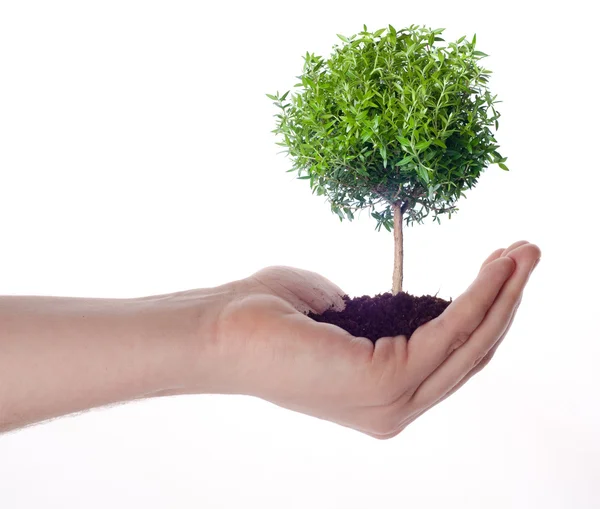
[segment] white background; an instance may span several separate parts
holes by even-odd
[[[588,2],[490,2],[312,1],[296,2],[16,1],[0,1],[0,294],[133,297],[215,285],[246,276],[269,264],[287,264],[321,272],[352,295],[380,293],[391,287],[392,235],[374,231],[375,222],[365,214],[353,223],[340,223],[321,197],[312,196],[307,182],[295,179],[273,133],[275,109],[264,93],[288,90],[300,75],[305,51],[328,56],[338,32],[349,36],[361,30],[414,24],[443,29],[446,41],[477,34],[477,48],[491,55],[484,62],[494,73],[489,87],[503,102],[497,139],[511,172],[490,166],[451,221],[414,227],[406,232],[405,286],[410,293],[455,297],[466,288],[489,252],[523,238],[539,244],[543,253],[511,332],[489,367],[449,400],[428,412],[392,441],[381,441],[247,397],[191,396],[134,403],[61,419],[0,437],[0,508],[48,508],[162,507],[360,508],[600,508],[600,403],[597,240],[598,140],[597,24]]]

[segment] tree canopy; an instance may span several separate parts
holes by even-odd
[[[456,213],[456,201],[476,184],[481,172],[491,163],[498,163],[502,169],[507,170],[490,127],[498,128],[497,96],[492,96],[487,85],[491,71],[480,66],[479,60],[489,55],[475,49],[476,35],[469,41],[464,37],[440,47],[442,29],[432,30],[414,25],[398,31],[391,26],[370,33],[365,25],[362,32],[349,37],[338,35],[343,44],[335,44],[329,59],[306,52],[296,93],[266,94],[278,108],[275,133],[281,137],[279,143],[293,163],[289,172],[298,172],[298,178],[308,180],[314,193],[325,196],[340,219],[353,219],[357,210],[368,209],[377,222],[377,228],[393,229],[392,205],[400,203],[406,224],[420,223],[429,215],[439,222],[440,215]]]

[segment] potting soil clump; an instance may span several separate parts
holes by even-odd
[[[351,298],[347,295],[343,297],[346,305],[343,311],[328,310],[319,315],[311,312],[307,315],[318,322],[333,324],[340,327],[356,337],[365,337],[374,342],[379,338],[392,336],[403,335],[409,338],[418,327],[440,315],[448,306],[451,302],[432,296],[425,296],[417,297],[401,292],[394,296],[390,293],[379,294],[374,297],[366,296]]]

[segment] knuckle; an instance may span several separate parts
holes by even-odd
[[[436,324],[437,333],[441,337],[452,338],[448,350],[447,355],[450,355],[452,352],[461,347],[468,341],[471,335],[471,331],[467,328],[465,328],[465,323],[455,323],[447,318],[440,315],[437,320]],[[468,309],[466,313],[469,313]],[[466,316],[471,316],[467,314]]]
[[[469,332],[465,330],[457,330],[453,335],[454,338],[448,350],[447,355],[449,355],[456,350],[464,345],[468,340],[470,336]]]
[[[492,358],[494,354],[493,352],[480,352],[475,358],[472,364],[471,370],[470,370],[473,375],[477,373],[483,369],[488,365]]]

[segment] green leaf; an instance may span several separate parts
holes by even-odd
[[[398,141],[404,146],[411,146],[411,141],[404,137],[397,137]]]
[[[277,96],[269,94],[266,94],[267,97],[275,101],[277,101],[280,99]]]
[[[408,164],[408,163],[413,161],[414,157],[413,155],[409,155],[405,157],[400,161],[396,163],[395,162],[395,166],[400,166]]]
[[[337,34],[337,38],[338,37],[344,42],[348,43],[349,41],[350,40],[346,37],[340,34]]]
[[[427,148],[431,145],[432,142],[430,141],[423,141],[415,145],[415,148],[419,150]]]
[[[499,162],[498,165],[500,168],[506,171],[509,171],[509,168],[504,164]]]
[[[418,165],[420,166],[417,166],[417,173],[426,184],[429,184],[430,179],[427,171],[422,165]]]
[[[477,56],[481,56],[485,57],[489,56],[489,55],[483,52],[479,51],[475,51],[474,50],[473,55]]]
[[[447,147],[445,143],[441,140],[440,139],[436,139],[432,141],[432,143],[442,148],[446,149]]]
[[[416,42],[412,44],[407,48],[406,55],[409,56],[415,51],[417,47],[417,43]]]

